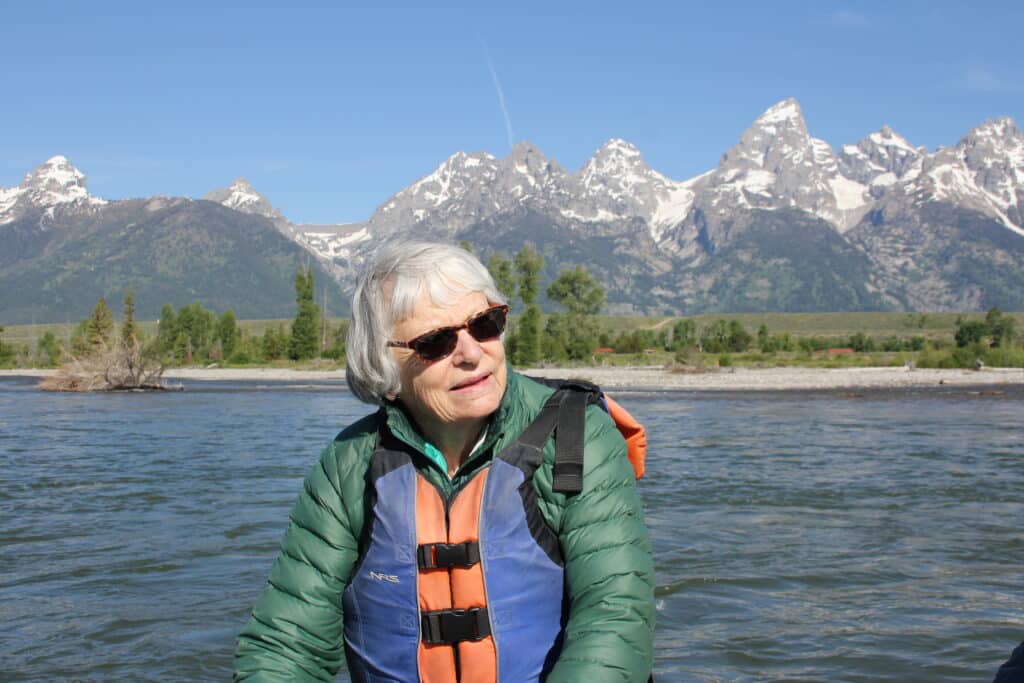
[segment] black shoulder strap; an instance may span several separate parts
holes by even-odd
[[[601,391],[597,385],[581,380],[561,380],[542,378],[530,378],[556,389],[545,405],[538,417],[523,434],[521,441],[542,446],[554,430],[556,441],[556,451],[553,474],[553,491],[575,496],[582,491],[584,451],[585,412],[588,405],[600,401]]]
[[[565,399],[566,392],[555,391],[548,399],[538,415],[527,427],[518,439],[519,443],[540,451],[556,427],[561,402]]]
[[[580,493],[582,489],[584,454],[584,433],[585,413],[589,397],[588,393],[567,389],[562,389],[566,394],[565,399],[559,404],[556,431],[556,453],[553,472],[553,491],[573,495]]]

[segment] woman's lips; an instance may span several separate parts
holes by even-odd
[[[454,391],[468,390],[482,386],[483,386],[486,381],[490,379],[491,373],[480,375],[464,381],[454,386],[451,390]]]

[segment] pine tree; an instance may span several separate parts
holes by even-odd
[[[515,267],[520,298],[527,307],[536,302],[539,291],[539,274],[544,265],[544,258],[533,245],[528,243],[515,255]]]
[[[533,245],[528,243],[514,256],[515,280],[519,295],[525,307],[523,314],[519,318],[512,345],[514,351],[512,359],[513,363],[523,366],[535,365],[542,358],[541,311],[536,302],[540,288],[540,273],[544,264],[543,256],[539,254]]]
[[[114,329],[114,321],[110,309],[102,296],[95,305],[91,316],[86,325],[86,337],[88,344],[94,351],[104,346],[109,346]]]
[[[518,365],[525,366],[534,366],[541,360],[541,312],[539,306],[531,303],[520,317],[516,328],[515,347],[513,362]]]
[[[126,291],[123,304],[121,327],[121,339],[126,348],[133,348],[138,340],[138,332],[135,320],[135,306],[133,290],[130,289]]]
[[[320,311],[314,300],[315,285],[311,267],[305,266],[297,273],[295,282],[296,292],[297,314],[293,323],[288,348],[288,356],[294,360],[300,360],[318,357],[320,353]]]
[[[234,312],[230,309],[221,315],[217,323],[216,334],[216,338],[220,341],[223,357],[230,357],[234,350],[239,337],[239,332]]]

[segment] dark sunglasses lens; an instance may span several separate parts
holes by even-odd
[[[419,356],[425,360],[435,360],[443,357],[451,353],[455,348],[457,341],[457,333],[451,329],[443,329],[416,339],[412,345],[414,350]]]
[[[494,338],[500,336],[504,329],[506,320],[506,315],[504,309],[500,308],[495,308],[487,311],[470,321],[467,326],[470,333],[477,341],[482,341]]]

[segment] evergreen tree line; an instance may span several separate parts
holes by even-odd
[[[268,328],[263,335],[250,334],[241,329],[232,310],[217,314],[197,302],[176,309],[170,304],[164,304],[154,337],[146,336],[136,323],[134,295],[131,290],[125,293],[120,326],[115,323],[112,311],[103,296],[97,301],[90,316],[79,323],[72,334],[67,350],[52,331],[47,331],[37,340],[35,357],[31,358],[27,349],[21,349],[23,365],[58,366],[68,354],[76,358],[89,358],[119,341],[129,348],[139,345],[168,365],[220,363],[249,364],[279,360],[307,360],[317,358],[344,359],[347,320],[332,326],[321,319],[321,311],[314,301],[315,288],[312,270],[304,266],[297,274],[295,279],[297,314],[290,328],[281,323]],[[0,340],[0,365],[11,364],[17,351]]]
[[[261,335],[247,334],[238,325],[233,311],[229,310],[218,316],[214,312],[207,310],[198,302],[181,308],[176,312],[168,303],[164,305],[158,327],[157,339],[161,353],[170,363],[183,364],[222,362],[241,365],[280,360],[309,360],[319,358],[344,360],[347,320],[333,326],[322,318],[321,311],[314,299],[315,285],[312,269],[307,266],[298,270],[295,280],[297,314],[289,328],[282,323],[271,326]]]
[[[1018,366],[1024,364],[1024,351],[1019,347],[1014,318],[993,307],[982,320],[958,318],[953,341],[913,336],[873,337],[860,331],[844,338],[820,336],[796,337],[789,333],[772,333],[762,324],[754,335],[738,320],[719,319],[700,326],[695,318],[684,318],[656,329],[601,330],[596,317],[605,303],[605,290],[583,266],[563,270],[545,289],[546,296],[562,309],[544,316],[539,305],[544,257],[529,243],[512,257],[500,252],[492,254],[487,264],[498,288],[514,307],[505,340],[507,355],[514,365],[529,366],[543,362],[590,361],[599,350],[623,354],[668,351],[681,361],[696,353],[723,355],[752,352],[767,354],[800,352],[807,354],[843,345],[859,353],[884,352],[917,352],[919,366],[970,367],[979,364]],[[222,363],[245,365],[281,360],[344,359],[348,320],[329,325],[314,300],[315,285],[311,268],[303,266],[295,276],[296,316],[290,326],[278,322],[259,336],[241,330],[231,309],[218,315],[197,302],[175,310],[169,303],[163,306],[155,337],[148,338],[136,324],[134,294],[129,290],[124,297],[119,326],[104,298],[98,300],[90,316],[78,323],[67,350],[51,330],[39,337],[34,350],[0,342],[0,366],[57,366],[67,353],[82,359],[120,342],[127,348],[142,348],[168,365]]]

